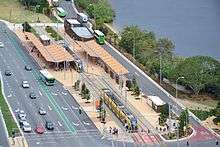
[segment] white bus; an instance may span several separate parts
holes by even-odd
[[[55,79],[52,75],[48,70],[44,69],[45,70],[40,70],[40,74],[41,72],[43,82],[48,86],[53,86],[55,83]]]

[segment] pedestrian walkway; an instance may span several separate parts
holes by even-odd
[[[10,147],[28,147],[28,144],[25,138],[23,137],[16,137],[14,138],[9,138]]]

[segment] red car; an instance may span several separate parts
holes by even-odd
[[[45,132],[45,128],[41,125],[37,125],[35,129],[35,132],[39,134],[43,134]]]

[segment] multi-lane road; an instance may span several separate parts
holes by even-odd
[[[85,113],[79,114],[78,110],[79,106],[72,96],[66,91],[61,84],[57,82],[54,86],[48,87],[39,79],[39,68],[32,58],[28,54],[23,47],[20,41],[14,33],[6,27],[6,25],[1,22],[0,25],[0,39],[2,43],[3,41],[5,47],[1,48],[0,55],[0,69],[3,74],[6,69],[10,69],[13,73],[12,76],[7,76],[3,75],[4,91],[5,95],[16,118],[18,120],[18,110],[24,110],[27,115],[27,121],[31,124],[32,130],[39,124],[45,126],[46,120],[52,121],[55,126],[55,131],[46,131],[44,134],[40,135],[37,134],[33,131],[30,133],[23,133],[30,147],[46,147],[44,146],[51,147],[49,146],[58,147],[70,147],[74,146],[79,147],[89,147],[87,146],[96,147],[110,146],[113,144],[103,137],[95,126]],[[44,107],[48,113],[44,116],[38,114],[38,107]],[[26,89],[22,88],[21,84],[23,80],[27,80],[30,84],[30,88]],[[29,92],[34,91],[40,97],[36,99],[29,99]],[[24,69],[25,65],[29,65],[33,68],[32,71],[27,71]],[[121,142],[114,142],[114,144],[120,146]]]

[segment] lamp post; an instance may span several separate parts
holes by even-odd
[[[162,80],[162,52],[163,50],[160,46],[157,52],[156,50],[155,53],[159,54],[159,67],[160,65],[159,74],[159,82],[161,86]]]
[[[184,79],[186,77],[181,76],[183,77],[178,77],[176,81],[176,98],[179,98],[177,96],[178,92],[177,87],[177,83],[179,79]]]

